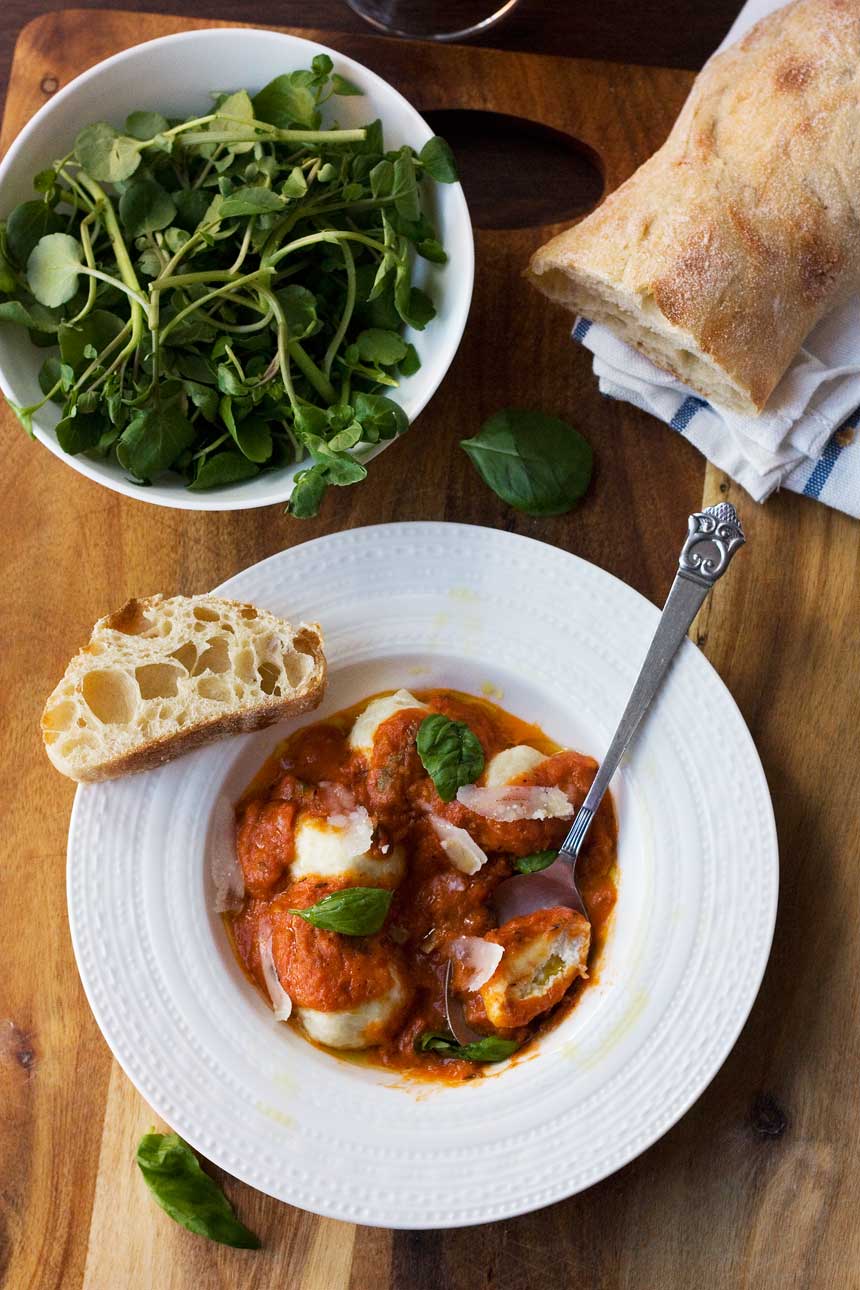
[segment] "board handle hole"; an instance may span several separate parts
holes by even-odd
[[[572,221],[594,208],[604,192],[604,181],[599,158],[589,146],[574,137],[535,121],[500,113],[468,109],[436,109],[423,113],[434,132],[446,139],[454,150],[474,226],[485,229],[529,228]]]

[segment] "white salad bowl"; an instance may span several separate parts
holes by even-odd
[[[408,145],[419,150],[433,133],[421,115],[393,87],[363,65],[317,43],[270,30],[219,27],[172,35],[129,48],[97,64],[64,87],[37,113],[15,140],[0,166],[0,219],[22,201],[34,198],[33,176],[69,151],[79,130],[94,121],[105,120],[120,127],[131,111],[144,108],[179,117],[207,110],[212,91],[244,88],[253,94],[279,74],[308,66],[316,53],[327,52],[336,71],[354,83],[364,94],[336,99],[337,123],[348,129],[380,117],[388,149]],[[450,258],[447,267],[418,260],[413,269],[413,282],[432,294],[438,315],[422,333],[406,329],[403,337],[417,346],[422,366],[393,395],[413,422],[433,395],[456,353],[468,316],[474,276],[474,252],[471,222],[460,183],[431,185],[424,200]],[[299,465],[262,473],[249,480],[199,493],[189,492],[179,477],[164,477],[145,489],[133,483],[117,464],[64,453],[54,433],[60,410],[48,404],[32,417],[36,438],[63,461],[91,479],[129,497],[177,509],[215,511],[245,509],[284,502],[289,498]],[[23,328],[5,323],[0,326],[0,389],[14,402],[25,406],[40,400],[38,373],[48,351],[34,346]],[[361,456],[365,461],[386,446],[384,442]]]

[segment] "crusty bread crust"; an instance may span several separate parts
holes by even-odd
[[[252,606],[211,596],[164,598],[158,595],[131,601],[96,624],[88,644],[71,660],[63,679],[47,701],[41,722],[47,755],[60,772],[78,781],[99,781],[155,767],[217,738],[259,729],[317,707],[325,690],[326,668],[321,631],[315,623],[297,627]]]
[[[711,59],[697,79],[665,145],[589,217],[540,248],[532,257],[527,276],[546,295],[607,326],[707,399],[731,410],[752,415],[761,411],[812,327],[860,283],[860,0],[797,0],[760,21],[734,46]]]

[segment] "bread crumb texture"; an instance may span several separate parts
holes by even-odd
[[[99,780],[153,766],[222,735],[249,731],[318,706],[325,687],[325,663],[319,626],[303,624],[298,627],[252,606],[207,595],[165,598],[157,595],[131,601],[96,624],[88,644],[72,659],[63,678],[46,703],[41,724],[47,754],[58,770],[76,780]]]

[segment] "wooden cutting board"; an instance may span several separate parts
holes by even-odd
[[[570,343],[568,317],[541,300],[519,277],[529,252],[552,232],[557,185],[543,173],[522,185],[545,143],[512,166],[507,144],[514,138],[478,117],[446,120],[467,140],[472,121],[482,149],[463,158],[467,193],[478,215],[476,295],[463,345],[443,386],[413,429],[375,464],[363,488],[336,491],[316,522],[287,521],[278,509],[219,515],[170,512],[116,496],[81,478],[25,437],[5,409],[1,416],[7,607],[0,679],[7,709],[1,786],[6,807],[0,987],[0,1286],[93,1290],[288,1287],[292,1290],[510,1290],[609,1287],[860,1287],[860,1237],[855,1219],[860,1187],[857,983],[860,977],[858,826],[858,525],[814,502],[788,495],[758,508],[678,436],[632,408],[600,398],[586,353]],[[659,602],[669,586],[687,512],[723,497],[739,506],[750,541],[693,632],[731,688],[757,740],[773,790],[783,850],[782,900],[773,957],[750,1021],[720,1075],[683,1121],[643,1157],[583,1195],[522,1219],[458,1232],[390,1233],[318,1219],[224,1179],[229,1196],[265,1245],[257,1254],[215,1247],[176,1228],[152,1203],[131,1162],[136,1139],[155,1119],[109,1055],[78,984],[65,918],[64,851],[72,789],[44,761],[37,732],[40,704],[96,618],[134,593],[201,591],[275,551],[332,530],[396,519],[451,519],[502,527],[540,538],[595,561]],[[595,156],[611,189],[662,141],[690,85],[690,73],[302,31],[365,62],[399,87],[423,111],[501,112],[573,137]],[[540,522],[515,515],[481,485],[456,442],[503,405],[533,405],[568,417],[589,436],[598,464],[590,495],[573,515]],[[206,24],[167,16],[73,10],[36,18],[18,41],[3,127],[5,147],[49,94],[95,61],[141,40]],[[704,765],[721,750],[702,747]]]

